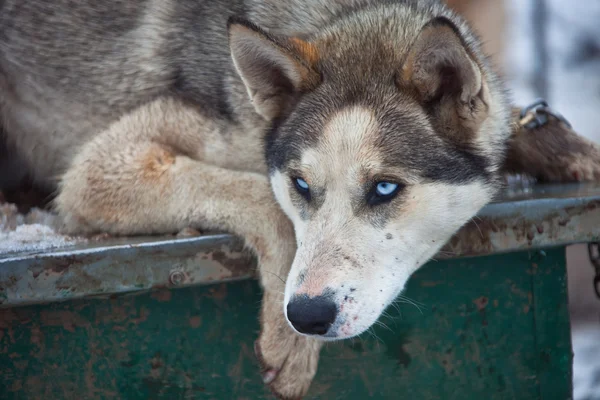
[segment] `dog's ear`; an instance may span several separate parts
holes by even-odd
[[[278,38],[268,34],[256,26],[244,20],[237,18],[230,18],[228,25],[229,45],[235,68],[243,81],[256,111],[266,119],[271,120],[279,116],[294,100],[298,94],[308,91],[317,86],[320,80],[320,75],[315,68],[318,58],[318,53],[314,45],[302,40],[294,38]]]
[[[431,113],[438,128],[459,141],[468,140],[477,131],[488,113],[489,101],[489,92],[482,71],[466,45],[457,27],[448,18],[438,17],[427,23],[422,29],[412,46],[403,64],[399,78],[399,84],[414,93],[421,104]]]

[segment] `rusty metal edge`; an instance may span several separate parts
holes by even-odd
[[[536,249],[597,241],[600,236],[600,196],[583,198],[525,200],[513,203],[490,204],[453,236],[436,257],[441,259],[448,258],[478,256]]]
[[[253,278],[256,264],[251,254],[244,250],[243,243],[239,238],[226,234],[189,238],[130,238],[104,243],[36,253],[20,254],[0,259],[0,308],[89,297],[108,297],[118,294],[141,292],[162,287],[182,287]],[[490,204],[458,232],[437,255],[436,259],[477,256],[558,246],[594,241],[600,239],[600,191],[593,190],[582,197],[551,196],[544,198],[521,199]]]
[[[182,287],[254,278],[255,261],[253,256],[244,249],[243,242],[237,237],[222,234],[201,237],[180,239],[155,239],[144,243],[107,245],[16,256],[0,260],[0,308],[92,297],[108,297],[120,294],[143,292],[152,289]]]

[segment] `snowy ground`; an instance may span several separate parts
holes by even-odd
[[[83,240],[76,238],[64,236],[57,233],[54,228],[56,220],[55,216],[47,212],[35,208],[25,215],[19,213],[15,205],[5,203],[0,205],[0,254],[21,251],[27,251],[42,250],[70,245],[77,243]]]

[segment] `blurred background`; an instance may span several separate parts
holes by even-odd
[[[493,61],[507,80],[516,105],[527,105],[539,96],[544,98],[570,121],[578,133],[600,143],[600,23],[600,0],[583,0],[568,2],[560,0],[447,0],[449,4],[468,19],[485,41],[488,53],[493,56]],[[600,300],[595,295],[592,284],[594,273],[585,244],[569,247],[567,255],[574,361],[574,400],[600,400]]]

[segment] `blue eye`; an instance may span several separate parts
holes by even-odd
[[[296,178],[292,178],[293,183],[298,193],[304,197],[307,201],[310,201],[311,197],[311,195],[308,183],[303,179],[298,177],[294,177]]]
[[[309,186],[307,182],[304,179],[300,178],[295,178],[295,183],[298,189],[303,191],[307,191],[309,190]]]
[[[396,192],[399,187],[399,185],[395,183],[387,182],[379,182],[376,186],[376,194],[380,196],[389,196]]]
[[[367,196],[367,203],[372,206],[374,206],[391,201],[398,193],[402,186],[403,185],[391,182],[384,181],[376,183]]]

